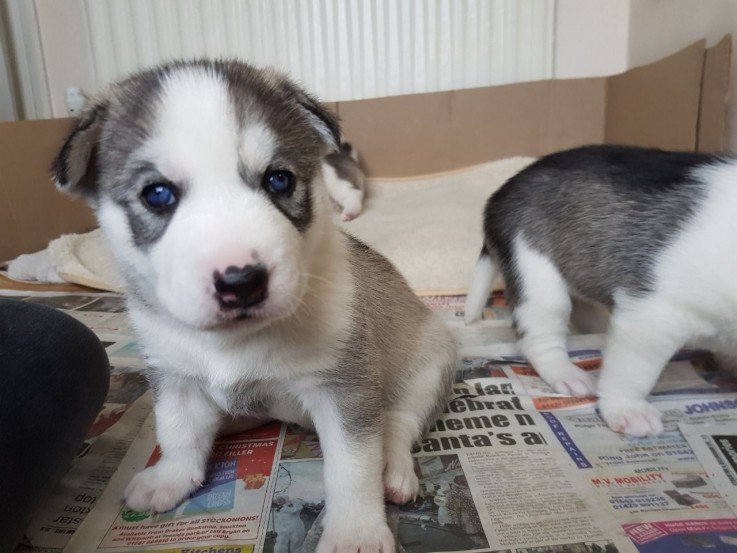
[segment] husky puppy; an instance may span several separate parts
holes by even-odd
[[[321,170],[323,157],[340,146],[339,128],[331,113],[283,76],[236,62],[202,61],[170,63],[115,84],[80,115],[52,167],[58,188],[89,200],[124,276],[130,315],[147,360],[149,380],[155,393],[155,412],[162,459],[133,478],[124,495],[130,509],[166,512],[202,485],[207,457],[220,426],[234,418],[277,419],[316,428],[324,455],[326,499],[325,529],[319,547],[321,552],[394,552],[394,541],[385,518],[384,497],[399,503],[412,499],[418,487],[409,448],[442,409],[455,367],[456,339],[415,295],[387,259],[334,227]]]
[[[484,215],[485,242],[466,299],[466,323],[479,318],[497,267],[502,271],[520,338],[520,348],[543,378],[559,393],[581,396],[598,394],[601,415],[612,430],[636,436],[657,435],[663,431],[660,412],[646,400],[665,364],[677,350],[688,343],[727,353],[737,350],[737,245],[737,158],[615,146],[589,146],[545,156],[509,180],[488,200]],[[566,348],[567,325],[571,309],[571,296],[591,300],[612,308],[601,374],[596,388],[588,375],[569,361]]]
[[[341,219],[345,221],[352,220],[361,213],[365,190],[365,176],[359,165],[357,152],[349,142],[341,142],[340,151],[328,153],[325,158],[323,171],[325,183],[332,199],[341,211]]]

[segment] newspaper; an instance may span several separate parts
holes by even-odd
[[[699,461],[721,495],[733,511],[737,512],[737,425],[722,422],[702,424],[680,423],[679,428],[693,450]]]
[[[594,398],[572,398],[555,393],[522,358],[509,336],[512,331],[508,310],[497,300],[485,310],[485,320],[472,328],[462,325],[462,297],[424,299],[455,330],[463,347],[451,398],[443,414],[413,450],[420,489],[416,500],[404,506],[387,506],[388,519],[397,536],[398,551],[414,553],[449,551],[506,551],[518,553],[605,552],[737,551],[737,380],[704,351],[681,351],[665,370],[650,399],[664,414],[665,433],[655,438],[633,438],[612,433],[598,415]],[[122,503],[122,493],[132,475],[158,459],[152,415],[148,415],[102,494],[66,545],[65,552],[313,552],[319,539],[321,514],[324,507],[322,456],[318,438],[312,431],[274,422],[256,430],[223,438],[214,446],[205,485],[171,512],[154,514],[129,511]],[[98,335],[108,335],[111,358],[130,368],[135,345],[126,326],[105,317],[82,315],[76,306],[69,313],[97,325]],[[583,335],[570,338],[570,357],[596,379],[601,363],[602,335]],[[150,395],[142,394],[138,401],[150,411]]]

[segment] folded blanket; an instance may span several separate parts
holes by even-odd
[[[8,264],[8,277],[17,280],[48,282],[69,282],[103,290],[122,291],[122,281],[115,265],[112,254],[100,229],[96,229],[88,233],[63,235],[51,241],[47,249],[31,254],[23,254]]]

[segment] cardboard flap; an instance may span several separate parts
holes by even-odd
[[[95,227],[95,220],[91,210],[81,201],[72,199],[56,191],[50,177],[51,162],[61,145],[70,125],[70,119],[26,121],[0,123],[0,261],[7,261],[23,253],[30,253],[46,248],[50,240],[64,233],[85,232]]]
[[[703,73],[696,149],[701,152],[721,152],[727,149],[728,140],[727,117],[728,101],[730,93],[730,66],[732,50],[732,35],[726,35],[719,43],[706,51]]]
[[[675,150],[693,150],[696,145],[696,136],[700,105],[702,73],[704,60],[705,44],[702,40],[660,61],[633,69],[607,79],[605,137],[607,143],[640,145]]]
[[[365,172],[369,178],[400,178],[447,172],[498,159],[520,155],[538,155],[558,148],[603,141],[604,82],[601,78],[533,82],[491,87],[344,102],[338,103],[338,110],[346,137],[357,146]]]

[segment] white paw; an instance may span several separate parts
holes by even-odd
[[[315,553],[395,553],[395,539],[387,524],[383,518],[372,523],[364,519],[349,516],[343,518],[340,522],[331,524],[326,520],[320,540]]]
[[[411,457],[408,453],[400,459],[390,459],[387,463],[385,468],[383,477],[385,498],[391,502],[400,505],[415,499],[419,486],[419,481],[414,471],[414,464]]]
[[[599,406],[601,414],[608,426],[615,432],[626,434],[634,437],[657,436],[664,431],[662,420],[662,415],[658,409],[644,400],[621,401],[604,399],[599,398]]]
[[[596,396],[596,385],[594,380],[587,372],[571,363],[564,366],[557,367],[554,371],[547,371],[544,377],[555,391],[561,394],[581,397]]]
[[[164,462],[163,458],[155,465],[135,475],[125,490],[125,502],[130,509],[138,511],[165,512],[175,507],[195,490],[201,486],[204,479],[204,471]]]

